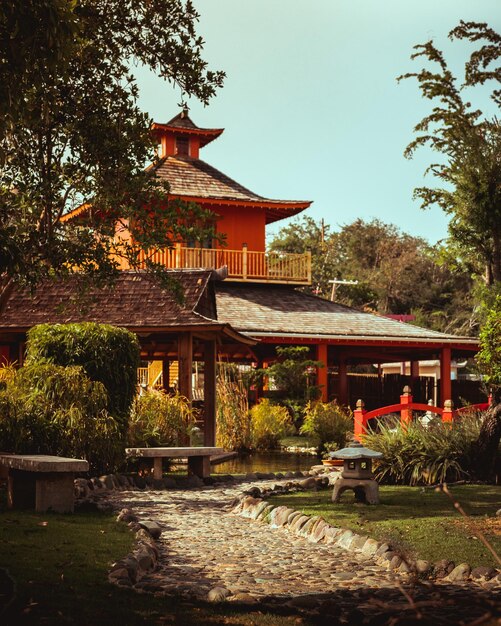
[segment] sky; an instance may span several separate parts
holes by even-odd
[[[314,201],[304,214],[316,220],[323,219],[334,230],[357,219],[378,219],[434,243],[446,237],[448,217],[437,207],[423,212],[412,196],[414,187],[434,184],[431,176],[423,177],[425,167],[437,157],[423,149],[411,160],[404,159],[404,148],[414,138],[413,126],[432,110],[432,102],[422,99],[415,79],[397,83],[396,76],[421,69],[421,62],[410,61],[413,46],[431,39],[443,51],[452,70],[460,76],[472,46],[459,42],[451,43],[446,35],[460,20],[486,22],[499,32],[501,28],[501,0],[251,0],[193,0],[200,17],[197,31],[205,40],[203,56],[210,68],[226,71],[225,84],[206,108],[195,99],[188,99],[191,119],[200,127],[226,128],[222,136],[201,150],[201,158],[256,193],[270,198]],[[136,72],[140,89],[140,105],[155,121],[166,122],[178,113],[182,93],[143,69]],[[469,94],[474,104],[490,115],[496,114],[486,88]],[[288,220],[268,226],[268,236],[273,236]]]

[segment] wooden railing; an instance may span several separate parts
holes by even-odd
[[[225,265],[228,269],[228,278],[240,281],[303,284],[311,284],[311,253],[297,254],[277,252],[269,252],[249,251],[245,245],[241,250],[197,248],[190,248],[177,243],[174,247],[148,254],[141,250],[138,255],[139,267],[145,267],[147,258],[154,262],[173,269],[190,268],[219,269]],[[121,263],[121,269],[128,269],[127,263]]]

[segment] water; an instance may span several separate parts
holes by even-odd
[[[276,451],[269,451],[267,452],[255,452],[234,458],[212,467],[212,472],[219,474],[242,474],[254,472],[261,472],[265,473],[274,472],[301,471],[309,470],[312,466],[320,463],[316,455]]]

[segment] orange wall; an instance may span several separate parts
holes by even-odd
[[[226,248],[240,250],[243,243],[247,243],[248,249],[252,251],[265,251],[265,216],[264,209],[249,207],[214,206],[209,208],[221,217],[217,222],[217,232],[226,234]]]

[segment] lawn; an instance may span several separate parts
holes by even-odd
[[[125,626],[179,624],[230,624],[246,626],[286,626],[311,623],[296,616],[282,616],[230,606],[215,606],[193,603],[179,599],[168,599],[117,588],[106,581],[109,564],[129,552],[134,538],[125,525],[116,523],[112,515],[96,512],[76,513],[72,515],[42,514],[6,510],[0,506],[0,568],[6,568],[17,585],[15,599],[4,614],[1,609],[5,591],[2,587],[3,578],[0,574],[0,620],[3,626],[68,624],[86,626],[108,626],[115,623]]]
[[[459,515],[446,495],[430,489],[401,486],[380,486],[381,505],[371,506],[354,503],[351,491],[343,494],[341,503],[336,505],[331,502],[332,490],[317,492],[303,492],[269,498],[270,502],[277,505],[284,505],[311,515],[319,515],[333,525],[353,530],[360,534],[387,541],[412,556],[432,561],[448,558],[458,563],[467,562],[473,567],[480,565],[498,565],[493,556],[475,536],[475,527],[480,527],[499,554],[501,550],[501,519],[494,516],[501,505],[501,487],[480,485],[461,485],[449,489],[470,516],[468,523]]]

